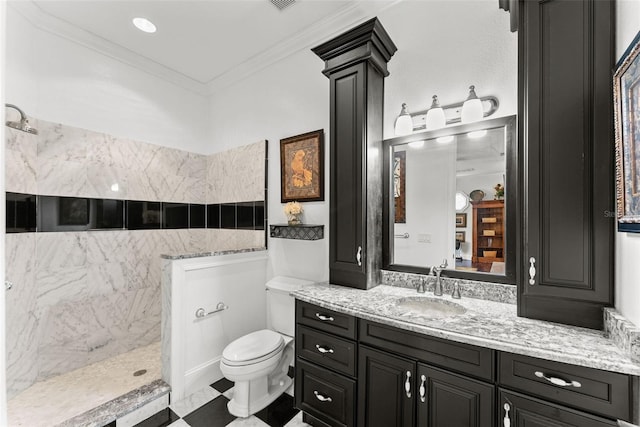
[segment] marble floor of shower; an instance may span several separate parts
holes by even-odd
[[[168,392],[168,386],[161,381],[161,344],[157,342],[49,379],[35,384],[8,401],[8,422],[10,427],[29,426],[27,427],[66,425],[105,425],[90,420],[108,417],[114,409],[121,410],[128,405],[133,409],[139,405]],[[146,373],[139,375],[143,369]]]

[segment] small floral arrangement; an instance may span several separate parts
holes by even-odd
[[[499,183],[494,187],[495,191],[495,197],[496,199],[500,199],[504,197],[504,186]]]
[[[288,225],[298,225],[302,224],[302,223],[299,217],[303,213],[303,209],[302,205],[298,202],[294,201],[295,202],[289,202],[285,205],[284,209],[284,213],[285,213],[288,219]]]
[[[299,202],[296,201],[292,202],[288,202],[284,207],[284,212],[287,216],[294,215],[298,215],[302,213],[303,213],[303,208],[302,206]]]

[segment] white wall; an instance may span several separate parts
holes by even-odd
[[[498,8],[494,0],[466,1],[403,1],[385,10],[377,15],[399,50],[388,64],[391,74],[385,81],[384,138],[393,137],[393,122],[403,101],[416,111],[430,106],[431,95],[437,93],[444,104],[465,100],[469,84],[477,84],[479,96],[492,94],[499,97],[502,106],[495,116],[515,114],[517,110],[517,36],[509,32],[509,15]],[[324,64],[312,53],[305,49],[231,87],[213,94],[211,108],[211,149],[219,150],[263,138],[269,139],[269,191],[268,214],[270,223],[285,222],[280,200],[279,139],[321,128],[325,129],[325,152],[328,152],[329,108],[329,81],[321,73]],[[318,280],[328,280],[328,266],[329,164],[325,161],[325,202],[304,203],[305,212],[304,223],[325,224],[325,239],[313,242],[278,239],[269,239],[272,273]],[[476,33],[472,38],[468,36],[470,29]]]
[[[442,105],[462,102],[467,98],[469,85],[475,85],[478,96],[495,95],[499,100],[500,106],[494,117],[517,114],[517,34],[509,32],[509,14],[499,9],[496,0],[403,1],[378,16],[399,49],[389,63],[390,75],[385,81],[384,138],[393,137],[393,125],[404,101],[411,112],[430,108],[432,95],[437,94]]]
[[[213,95],[211,105],[211,150],[224,150],[247,141],[267,139],[269,144],[268,155],[268,216],[270,224],[287,222],[282,209],[280,183],[280,139],[319,129],[325,129],[325,201],[304,203],[303,223],[312,224],[325,224],[325,238],[317,241],[305,241],[271,238],[268,243],[273,274],[290,276],[320,281],[328,279],[328,231],[329,199],[328,179],[329,81],[321,72],[324,63],[309,50],[299,52],[245,80]]]
[[[640,327],[640,262],[640,234],[626,233],[616,233],[616,283],[615,306],[624,316],[636,325]],[[616,54],[619,59],[640,29],[640,0],[618,0],[617,4],[616,15],[617,32],[616,37]]]
[[[29,116],[77,127],[194,152],[205,154],[208,126],[207,99],[65,38],[36,28],[10,2],[7,11],[7,101],[21,107]]]
[[[0,294],[0,425],[6,425],[7,421],[6,378],[5,335],[5,293],[3,290]],[[5,50],[6,32],[6,1],[0,2],[0,105],[4,105],[5,101],[5,74],[6,54]],[[5,217],[6,213],[5,196],[4,198],[5,178],[4,168],[5,159],[4,144],[0,144],[0,193],[2,193],[0,200],[0,259],[5,259],[5,227],[6,221]],[[0,279],[3,283],[5,279],[5,269],[4,262],[0,262]],[[5,126],[0,126],[0,141],[4,141],[5,137]]]
[[[414,149],[409,147],[406,153],[406,224],[394,224],[394,234],[410,233],[408,239],[394,238],[394,263],[399,264],[427,267],[441,264],[443,259],[447,259],[449,266],[454,265],[454,237],[455,205],[454,197],[455,191],[455,172],[456,144],[427,144],[421,148]],[[419,242],[419,235],[427,235],[429,242]]]

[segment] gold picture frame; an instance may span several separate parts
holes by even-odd
[[[281,202],[286,203],[292,201],[324,201],[324,162],[323,139],[324,132],[322,129],[280,140],[281,174]]]

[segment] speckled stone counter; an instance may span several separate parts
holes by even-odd
[[[231,250],[218,251],[202,252],[186,253],[166,254],[162,254],[161,258],[165,259],[174,260],[194,258],[203,257],[224,255],[241,253],[261,251],[265,251],[267,248],[262,247],[258,248],[254,248]]]
[[[432,336],[518,354],[609,371],[640,376],[640,364],[633,361],[625,352],[604,336],[604,332],[518,317],[516,305],[473,298],[454,300],[447,294],[436,298],[432,293],[418,294],[415,289],[381,285],[366,291],[323,283],[305,287],[292,293],[297,299],[361,318]],[[435,298],[458,304],[466,309],[465,313],[437,319],[429,318],[405,312],[397,308],[396,300],[406,297]]]

